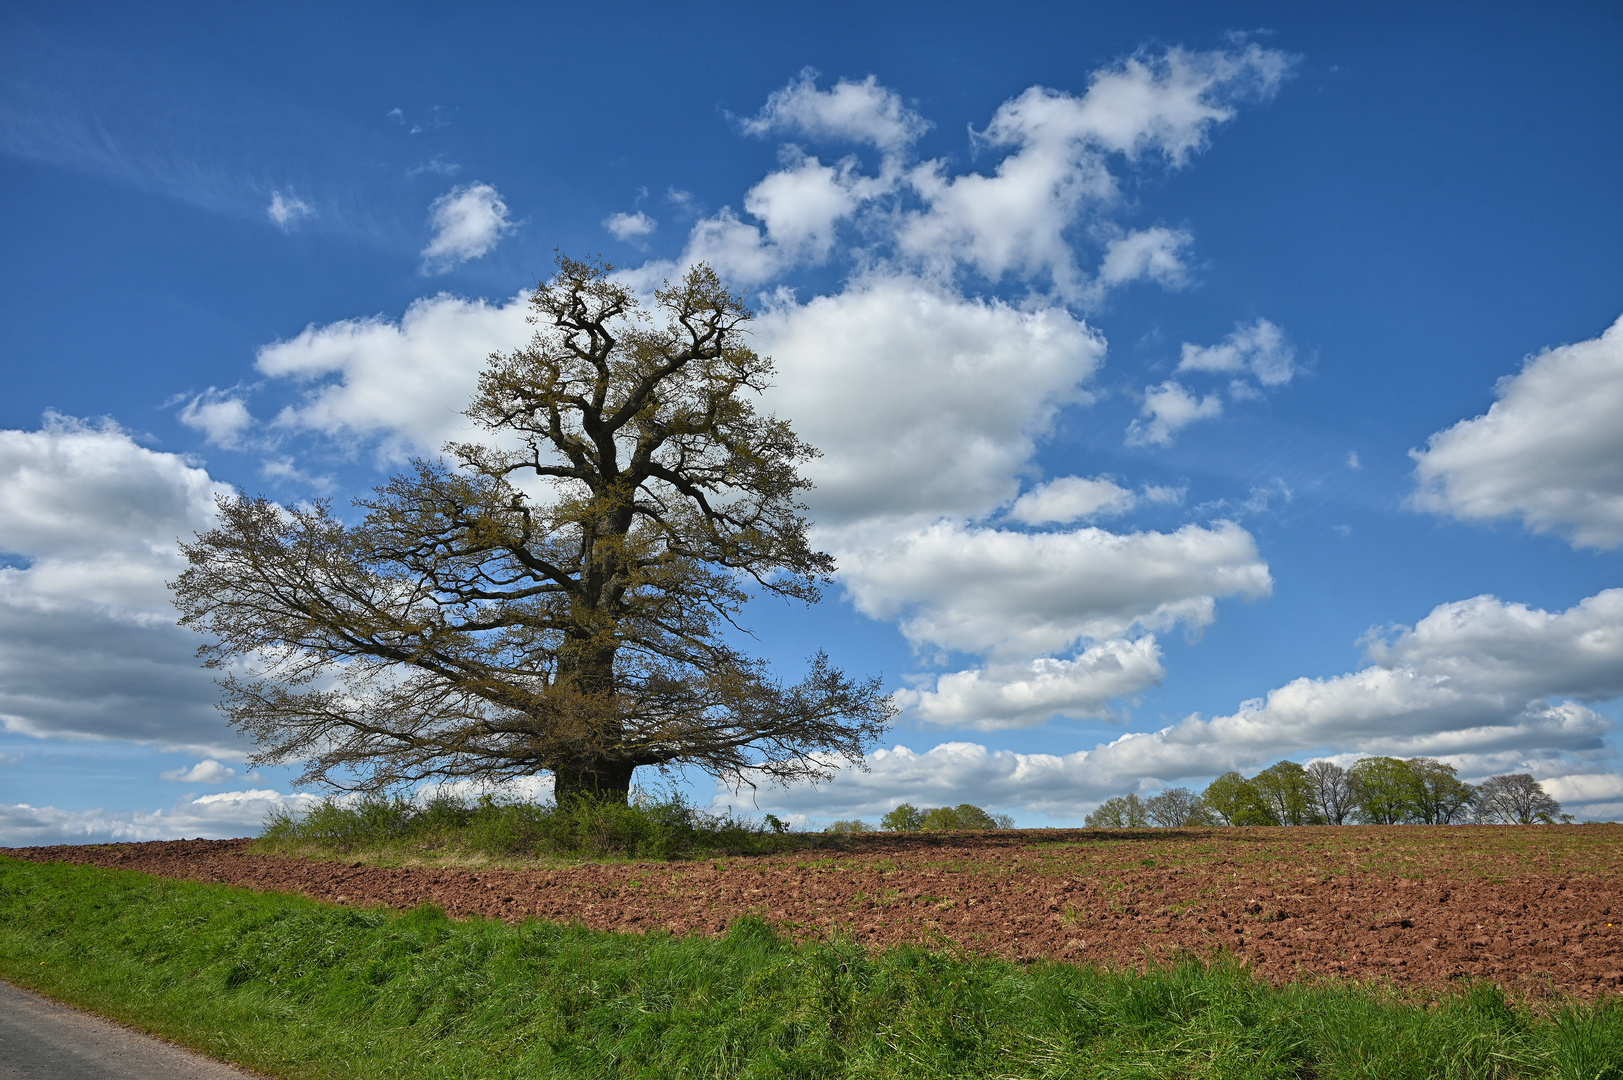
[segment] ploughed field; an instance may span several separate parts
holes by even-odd
[[[857,836],[835,848],[668,863],[561,863],[509,868],[386,864],[253,853],[249,839],[0,849],[16,857],[132,869],[157,875],[299,893],[338,904],[408,908],[432,902],[454,917],[481,915],[513,921],[536,917],[613,931],[718,934],[740,916],[753,913],[797,936],[843,935],[876,946],[907,942],[995,954],[1015,960],[1058,959],[1112,966],[1134,966],[1227,950],[1273,981],[1330,976],[1438,987],[1460,979],[1487,979],[1532,994],[1554,991],[1589,998],[1623,991],[1623,825],[1520,827],[1377,826],[1166,830],[1046,830]]]

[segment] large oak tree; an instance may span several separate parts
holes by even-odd
[[[752,591],[811,602],[834,567],[831,557],[809,546],[799,465],[816,454],[781,419],[756,412],[751,401],[771,378],[771,363],[747,345],[748,309],[703,265],[658,293],[650,311],[601,264],[559,258],[558,273],[534,292],[529,347],[491,357],[466,416],[489,437],[445,446],[445,458],[418,461],[358,504],[365,517],[346,525],[327,504],[292,509],[240,493],[220,500],[217,525],[182,546],[190,566],[172,586],[184,623],[210,635],[199,655],[224,671],[222,709],[259,747],[255,763],[305,762],[303,781],[376,791],[430,777],[497,780],[551,771],[559,801],[584,796],[625,800],[635,768],[691,765],[732,782],[826,778],[841,759],[857,764],[894,712],[875,679],[851,680],[818,655],[803,682],[786,687],[727,633]]]

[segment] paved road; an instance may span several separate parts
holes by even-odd
[[[79,1011],[0,981],[0,1080],[264,1080],[254,1074],[242,1071],[90,1014]]]

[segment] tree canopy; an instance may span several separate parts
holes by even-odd
[[[1319,824],[1320,820],[1313,810],[1313,783],[1306,770],[1295,761],[1283,760],[1259,773],[1249,781],[1260,795],[1275,823],[1286,825]]]
[[[1348,769],[1348,777],[1360,820],[1367,824],[1401,824],[1413,818],[1418,793],[1415,774],[1405,761],[1387,756],[1361,758]]]
[[[1230,771],[1215,778],[1202,795],[1203,803],[1223,824],[1233,826],[1274,825],[1279,823],[1259,790],[1238,772]]]
[[[1328,760],[1321,759],[1309,762],[1304,771],[1309,783],[1309,796],[1315,815],[1328,824],[1341,826],[1354,809],[1353,790],[1346,769]]]
[[[1165,790],[1145,801],[1145,810],[1149,818],[1156,826],[1179,828],[1212,824],[1212,816],[1201,798],[1187,788],[1178,787]]]
[[[190,565],[172,586],[183,623],[208,634],[204,663],[224,670],[222,709],[260,747],[254,763],[305,762],[302,781],[375,791],[430,777],[493,780],[552,772],[559,800],[581,795],[625,799],[635,768],[691,765],[734,783],[826,778],[840,759],[857,764],[894,712],[877,679],[850,680],[819,653],[802,683],[784,687],[760,660],[737,650],[726,635],[752,591],[814,602],[835,564],[808,542],[800,465],[817,454],[783,420],[755,412],[751,399],[770,382],[772,365],[747,345],[748,309],[704,265],[657,292],[651,312],[602,264],[559,257],[557,274],[531,296],[534,336],[527,347],[490,357],[466,416],[487,437],[444,447],[444,458],[420,460],[356,504],[364,519],[346,525],[327,503],[291,509],[240,492],[219,500],[217,525],[182,547]]]
[[[1561,814],[1561,807],[1529,773],[1499,775],[1488,778],[1480,787],[1477,798],[1479,817],[1484,821],[1514,824],[1554,823]]]
[[[1150,826],[1150,819],[1145,802],[1134,792],[1124,796],[1107,799],[1085,818],[1085,826],[1089,828],[1144,828]]]

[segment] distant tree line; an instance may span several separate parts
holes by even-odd
[[[966,803],[951,807],[919,808],[909,803],[902,803],[881,818],[880,828],[896,832],[1005,829],[1014,827],[1014,819],[1008,814],[993,814],[977,806]],[[823,831],[831,833],[857,833],[875,831],[873,826],[863,820],[837,820]]]
[[[1321,759],[1305,766],[1285,759],[1249,778],[1232,771],[1217,777],[1200,796],[1183,787],[1169,789],[1145,800],[1134,794],[1108,799],[1085,819],[1089,828],[1120,828],[1271,825],[1362,824],[1551,824],[1573,820],[1529,773],[1497,775],[1476,786],[1459,780],[1456,768],[1431,758],[1367,757],[1346,768]]]

